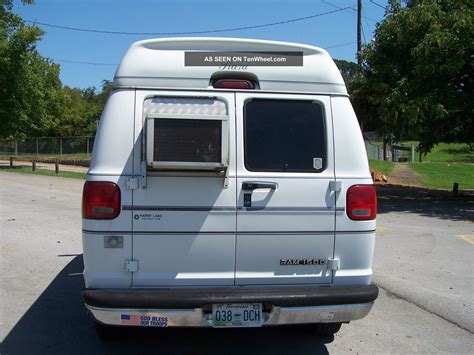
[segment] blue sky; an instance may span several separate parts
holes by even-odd
[[[36,5],[22,5],[19,0],[15,0],[13,10],[24,19],[57,25],[111,31],[134,32],[180,32],[218,29],[256,25],[313,15],[348,7],[353,8],[306,20],[269,27],[203,35],[198,36],[237,37],[299,42],[326,48],[334,58],[355,61],[356,43],[356,8],[357,0],[293,0],[253,0],[228,1],[224,0],[190,1],[179,0],[171,1],[149,0],[78,0],[74,1],[56,0],[36,0]],[[46,32],[38,47],[41,54],[61,64],[61,79],[63,84],[83,88],[91,86],[100,87],[102,79],[113,80],[116,65],[131,44],[137,40],[159,37],[140,35],[118,35],[80,32],[41,26]],[[376,22],[383,19],[385,0],[363,0],[363,32],[365,41],[371,41]],[[74,61],[113,64],[111,65],[92,65],[63,62]]]

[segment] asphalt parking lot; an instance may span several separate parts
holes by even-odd
[[[81,180],[24,175],[0,172],[0,341],[0,354],[36,353],[203,353],[291,353],[295,354],[334,353],[474,353],[474,222],[474,200],[451,200],[447,194],[432,194],[422,189],[405,190],[385,188],[379,190],[378,234],[374,262],[375,281],[381,288],[381,293],[371,313],[364,319],[344,326],[335,337],[322,338],[313,335],[311,327],[218,330],[208,329],[137,329],[125,331],[119,340],[103,343],[97,339],[92,322],[81,303],[80,292],[83,287],[80,221],[80,195],[83,184]]]

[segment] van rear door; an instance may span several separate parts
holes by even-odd
[[[333,257],[335,232],[335,194],[331,189],[331,182],[335,180],[332,121],[329,96],[242,93],[236,93],[237,150],[237,226],[236,249],[236,284],[331,284],[332,272],[327,269],[327,259]]]
[[[134,175],[141,175],[140,165],[145,160],[146,144],[142,140],[148,118],[153,117],[161,122],[155,124],[155,142],[162,140],[155,150],[164,165],[171,168],[147,171],[146,188],[133,189],[133,204],[124,208],[133,210],[133,258],[137,263],[137,270],[133,274],[133,286],[140,287],[194,285],[234,285],[236,210],[235,151],[235,102],[233,93],[176,92],[136,90]],[[223,152],[227,158],[227,185],[223,172],[173,169],[173,164],[182,161],[200,164],[199,157],[210,158]],[[214,128],[221,121],[226,128],[222,135],[216,136]],[[166,161],[168,157],[176,162]],[[227,117],[222,121],[222,115]]]

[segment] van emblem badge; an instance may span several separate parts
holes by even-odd
[[[325,259],[280,259],[280,265],[286,266],[301,265],[325,265],[326,261]]]

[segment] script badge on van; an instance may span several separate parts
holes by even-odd
[[[326,261],[327,260],[321,259],[280,259],[280,265],[288,266],[299,265],[325,265]]]

